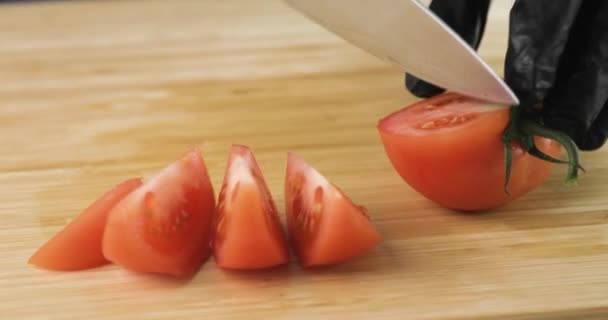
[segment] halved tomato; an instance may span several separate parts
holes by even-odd
[[[552,171],[554,165],[529,155],[519,144],[512,144],[513,159],[510,180],[508,187],[509,195],[504,191],[505,171],[505,154],[501,136],[509,121],[509,108],[505,106],[497,106],[453,93],[445,93],[434,97],[418,102],[386,117],[379,122],[378,127],[385,150],[394,168],[409,185],[427,198],[448,208],[464,210],[478,210],[487,209],[502,205],[525,194],[540,185]],[[553,140],[535,137],[535,143],[540,150],[553,157],[559,157],[561,146]]]
[[[201,152],[197,148],[189,152],[182,158],[169,165],[116,205],[110,213],[103,239],[103,253],[107,259],[128,269],[141,272],[157,273],[178,276],[187,276],[195,273],[209,255],[210,251],[209,242],[211,221],[215,207],[214,193]]]
[[[377,231],[368,217],[364,208],[355,204],[336,186],[331,183],[317,171],[296,155],[289,153],[286,173],[285,192],[285,201],[289,234],[295,252],[299,259],[301,265],[306,267],[337,264],[361,255],[369,251],[381,242],[381,236]]]
[[[142,185],[142,180],[134,177],[119,184],[99,198],[75,218],[65,227],[36,251],[28,262],[42,268],[60,271],[71,271],[87,269],[101,266],[109,263],[102,254],[102,238],[108,214],[113,207],[126,196]]]
[[[220,267],[230,269],[257,269],[280,265],[289,262],[289,252],[285,234],[282,227],[275,204],[259,167],[252,152],[248,147],[240,145],[233,145],[228,162],[223,184],[219,196],[213,243],[216,262]]]

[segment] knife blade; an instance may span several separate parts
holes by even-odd
[[[465,41],[431,11],[423,5],[415,0],[285,0],[289,5],[326,29],[359,48],[419,78],[448,90],[490,102],[501,104],[518,105],[520,101],[508,86],[478,55]]]

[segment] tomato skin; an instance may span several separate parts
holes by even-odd
[[[215,208],[215,202],[213,190],[200,150],[194,148],[182,158],[173,162],[147,181],[137,190],[126,197],[110,212],[103,240],[103,253],[106,258],[116,264],[137,272],[153,273],[177,276],[189,276],[195,273],[210,254],[209,244],[211,221]]]
[[[213,240],[214,254],[217,265],[225,269],[243,270],[269,268],[287,263],[289,259],[289,251],[285,234],[280,221],[276,207],[253,153],[247,146],[233,144],[227,166],[223,184],[220,192],[214,225],[215,236]]]
[[[108,214],[115,205],[126,196],[142,185],[141,179],[133,178],[122,182],[96,200],[58,233],[39,248],[31,257],[28,262],[41,268],[58,271],[75,271],[98,267],[110,263],[102,254],[102,238]]]
[[[385,151],[393,166],[406,183],[427,198],[443,206],[457,210],[472,211],[489,209],[503,205],[525,194],[539,186],[551,174],[554,164],[535,158],[527,153],[518,145],[512,145],[513,155],[511,176],[508,188],[509,194],[505,193],[503,186],[505,177],[505,159],[502,141],[502,134],[509,120],[509,108],[501,108],[476,114],[476,118],[461,126],[444,130],[413,133],[395,133],[394,117],[410,108],[419,108],[442,99],[450,98],[467,99],[452,93],[446,93],[414,104],[381,120],[378,127]],[[548,139],[535,137],[536,144],[539,149],[554,157],[558,157],[561,149],[558,143]],[[443,108],[450,110],[449,104]],[[482,102],[469,101],[473,104]]]
[[[301,266],[306,267],[312,267],[332,265],[345,262],[369,252],[381,242],[382,238],[365,212],[364,208],[356,205],[336,186],[332,184],[323,176],[294,154],[290,153],[288,157],[287,171],[285,185],[285,204],[290,241]]]
[[[317,238],[309,248],[300,244],[301,262],[303,266],[308,267],[339,264],[366,253],[375,247],[381,242],[382,238],[375,228],[371,227],[371,223],[368,217],[362,212],[362,208],[355,205],[349,201],[337,201],[329,204],[326,210],[330,216],[320,223]]]

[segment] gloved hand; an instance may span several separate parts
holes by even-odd
[[[520,104],[528,117],[549,128],[564,133],[572,139],[581,150],[597,150],[604,144],[608,135],[608,1],[558,0],[516,0],[510,15],[509,39],[504,68],[505,81],[520,99]],[[485,26],[490,0],[433,0],[429,8],[476,50],[479,46]],[[406,88],[418,97],[430,97],[444,90],[406,73]]]

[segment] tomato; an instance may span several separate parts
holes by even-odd
[[[231,150],[223,183],[219,196],[213,243],[216,262],[220,267],[230,269],[257,269],[275,266],[287,263],[289,259],[289,252],[286,238],[273,199],[253,154],[248,147],[240,145],[233,145]]]
[[[130,270],[179,276],[187,276],[195,273],[210,254],[209,242],[211,222],[215,208],[214,192],[201,153],[197,148],[189,152],[182,158],[173,162],[147,181],[142,186],[126,197],[112,209],[109,215],[103,239],[103,253],[107,259]]]
[[[532,157],[518,144],[512,144],[513,158],[511,175],[507,194],[504,189],[505,173],[505,153],[501,138],[509,120],[509,108],[505,106],[495,106],[453,93],[446,93],[421,101],[394,113],[381,120],[377,126],[387,155],[399,175],[414,189],[432,201],[449,208],[461,210],[481,210],[500,206],[525,194],[540,185],[552,171],[554,164]],[[554,157],[558,157],[561,147],[556,141],[535,137],[535,143],[540,150]]]
[[[381,242],[381,237],[368,217],[364,208],[353,203],[338,187],[331,183],[317,171],[296,155],[289,153],[288,158],[285,187],[285,200],[289,237],[293,245],[294,250],[302,266],[306,267],[337,264],[361,255],[369,251]]]
[[[100,197],[74,219],[58,233],[37,250],[28,262],[42,268],[60,271],[71,271],[87,269],[101,266],[109,263],[102,254],[102,240],[104,229],[109,211],[121,200],[127,195],[142,185],[141,179],[129,179],[119,184]]]

